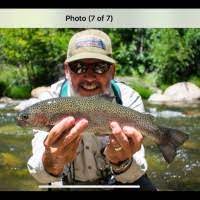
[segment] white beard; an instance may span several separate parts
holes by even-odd
[[[81,95],[76,92],[73,88],[72,84],[71,79],[72,78],[68,77],[69,88],[69,92],[70,96],[74,96],[81,97]],[[109,94],[113,95],[113,92],[111,88],[111,85],[109,85],[109,86],[105,92],[104,93],[104,94],[109,95]]]

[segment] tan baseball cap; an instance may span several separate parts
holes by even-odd
[[[111,41],[108,35],[102,31],[95,29],[89,29],[77,33],[72,37],[70,41],[68,46],[67,57],[66,62],[70,62],[78,60],[83,59],[91,58],[98,59],[112,63],[116,63],[116,61],[111,57],[112,55],[112,48]]]

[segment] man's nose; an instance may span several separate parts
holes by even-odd
[[[90,66],[87,71],[84,75],[84,78],[91,79],[91,81],[96,79],[96,72],[95,74]]]

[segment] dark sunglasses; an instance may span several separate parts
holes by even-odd
[[[92,69],[94,73],[99,74],[103,74],[109,70],[111,65],[111,63],[105,62],[101,62],[93,63],[89,64],[81,62],[72,62],[67,64],[69,65],[69,66],[71,70],[72,71],[77,74],[82,74],[87,72],[90,65],[91,67],[92,65]]]

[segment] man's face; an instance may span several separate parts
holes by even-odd
[[[66,77],[70,78],[74,91],[81,96],[91,96],[103,93],[105,93],[108,89],[110,85],[110,81],[114,78],[115,69],[114,65],[105,62],[97,59],[83,59],[81,60],[70,63],[65,63],[65,71]],[[96,69],[101,69],[106,67],[104,66],[108,66],[107,70],[103,73],[102,74],[96,73],[94,69],[98,70]],[[79,74],[79,67],[80,65],[80,70],[84,68],[85,72]],[[75,70],[72,69],[77,69],[75,73]]]

